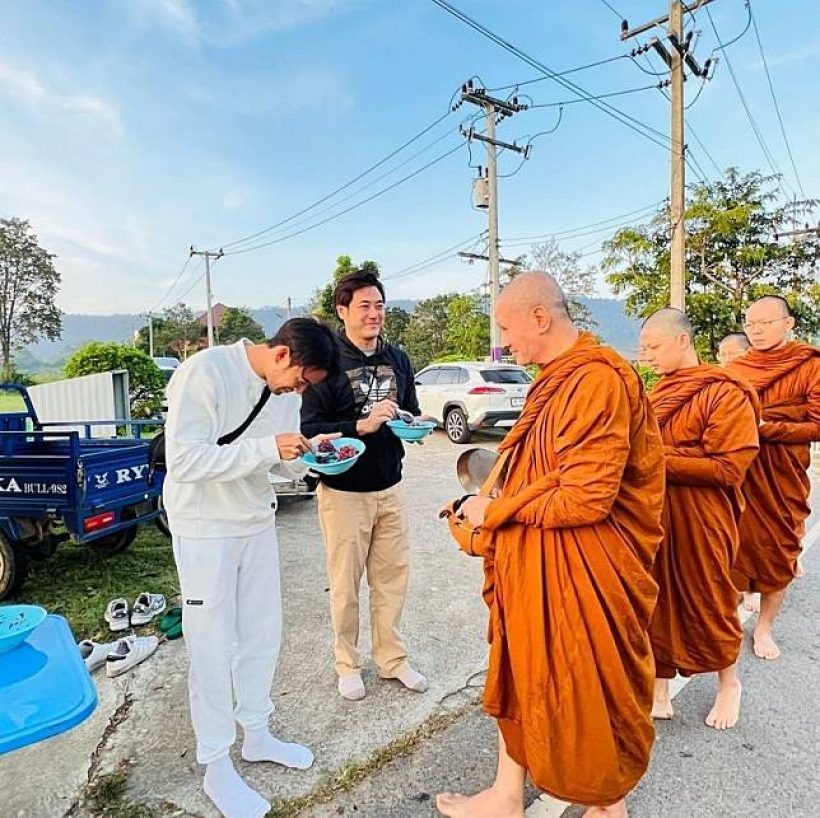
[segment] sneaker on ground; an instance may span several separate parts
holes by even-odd
[[[141,637],[129,636],[118,641],[114,649],[108,655],[106,661],[106,676],[113,678],[129,671],[153,654],[156,650],[159,644],[156,636]]]
[[[89,672],[92,672],[106,663],[107,656],[115,647],[117,643],[98,643],[89,639],[80,641],[77,646],[87,668]]]
[[[164,612],[166,608],[166,600],[163,595],[144,592],[137,597],[134,603],[131,616],[131,626],[138,626],[147,624],[154,618]]]
[[[130,612],[127,600],[122,598],[111,599],[107,606],[104,617],[108,623],[111,631],[116,632],[126,630],[130,627]]]

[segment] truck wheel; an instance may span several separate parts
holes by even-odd
[[[89,542],[89,546],[98,552],[108,556],[122,552],[130,546],[136,538],[138,531],[138,526],[136,524],[129,527]],[[133,519],[134,513],[130,508],[124,508],[121,514],[121,520]]]
[[[157,528],[162,534],[168,538],[171,538],[171,532],[169,526],[166,512],[164,508],[161,495],[157,500],[157,508],[159,513],[155,520],[155,524]]]
[[[21,549],[8,540],[4,535],[0,533],[0,601],[14,594],[22,587],[28,572],[28,559]]]
[[[445,419],[445,430],[448,437],[454,444],[467,444],[471,438],[472,433],[469,428],[466,415],[459,407],[453,407],[447,413]]]

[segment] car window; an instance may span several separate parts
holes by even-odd
[[[416,384],[421,385],[431,385],[436,383],[439,373],[439,369],[433,368],[434,369],[429,369],[417,375],[415,379]]]
[[[459,373],[459,369],[455,367],[445,367],[440,370],[440,374],[436,385],[450,385],[460,382],[458,381]]]
[[[508,369],[487,369],[480,372],[482,378],[486,383],[503,384],[527,384],[531,381],[525,370],[510,368]]]
[[[457,376],[455,383],[462,384],[469,382],[469,374],[467,370],[463,368],[459,368]]]

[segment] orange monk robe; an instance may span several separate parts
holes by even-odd
[[[666,455],[666,500],[664,510],[664,539],[652,569],[660,591],[649,630],[658,678],[674,678],[676,671],[684,675],[722,670],[736,663],[742,643],[742,632],[737,612],[737,595],[731,571],[739,545],[738,523],[743,503],[740,489],[745,475],[758,450],[759,407],[752,387],[713,367],[703,365],[680,370],[659,380],[649,396],[660,428]]]
[[[810,509],[808,502],[811,487],[807,470],[810,464],[810,442],[820,440],[820,349],[798,342],[790,342],[780,349],[769,351],[751,350],[728,365],[728,372],[751,383],[757,392],[764,420],[759,429],[761,446],[759,454],[749,470],[742,489],[747,504],[740,521],[740,545],[735,565],[735,578],[742,589],[770,593],[786,588],[793,578]]]
[[[559,799],[587,805],[609,805],[623,798],[638,782],[647,768],[655,735],[651,717],[654,669],[647,629],[658,592],[650,568],[660,541],[664,483],[663,453],[658,429],[638,375],[625,361],[584,332],[572,349],[544,368],[530,390],[520,418],[500,447],[509,453],[509,465],[500,498],[490,502],[476,552],[485,558],[485,597],[490,605],[490,664],[483,698],[486,712],[498,719],[509,755],[527,770],[536,785]]]

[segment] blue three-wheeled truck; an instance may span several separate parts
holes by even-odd
[[[149,440],[140,435],[146,425],[157,426],[158,421],[109,421],[40,423],[26,388],[6,383],[0,389],[20,392],[26,411],[0,413],[0,600],[17,591],[24,582],[30,560],[44,560],[52,555],[60,543],[70,539],[107,554],[115,554],[127,548],[135,539],[139,524],[153,520],[163,533],[169,535],[161,501],[163,470],[153,471],[149,460]],[[130,436],[92,437],[92,430],[101,426],[125,431]],[[67,431],[56,428],[68,426],[79,430]]]

